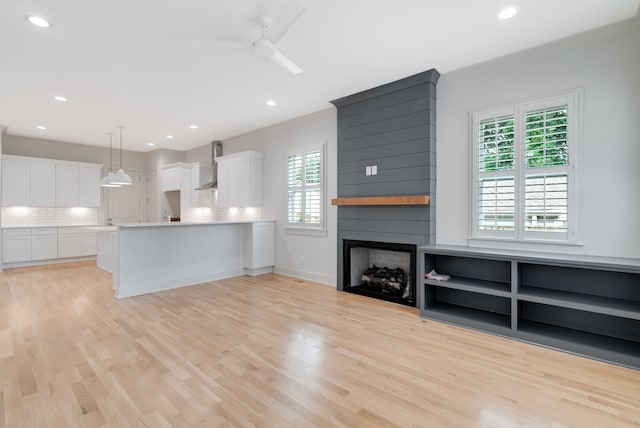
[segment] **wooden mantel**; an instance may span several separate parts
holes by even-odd
[[[416,195],[414,196],[387,196],[365,197],[335,198],[331,200],[331,205],[344,206],[380,206],[403,205],[428,205],[430,201],[430,197],[427,195]]]

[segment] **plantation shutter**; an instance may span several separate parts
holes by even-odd
[[[321,155],[320,151],[315,151],[311,152],[308,152],[305,157],[305,217],[304,222],[308,224],[320,224],[321,204]]]
[[[514,177],[515,159],[515,140],[514,115],[506,115],[482,120],[479,124],[478,134],[478,150],[477,169],[479,176],[479,181],[477,185],[477,225],[479,230],[487,231],[506,230],[514,231],[515,201],[515,181]]]
[[[302,196],[302,155],[293,155],[288,157],[288,223],[300,223],[302,220],[303,211]]]
[[[525,231],[568,232],[568,192],[569,180],[567,167],[569,163],[568,152],[568,105],[564,105],[526,112],[525,121]]]
[[[322,223],[322,154],[321,150],[315,150],[301,154],[297,154],[289,156],[288,161],[288,223],[297,226],[321,227]]]

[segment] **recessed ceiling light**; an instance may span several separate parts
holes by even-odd
[[[194,129],[198,129],[198,126],[193,124],[189,126],[191,127],[189,128]]]
[[[35,128],[42,130],[46,130],[47,128],[44,126],[39,125]]]
[[[507,7],[500,11],[499,15],[498,13],[498,18],[502,20],[510,19],[511,18],[517,14],[517,9],[516,9],[512,7]]]
[[[277,103],[273,100],[269,100],[265,103],[269,106],[275,106]]]
[[[148,145],[147,146],[153,147],[154,145],[155,147],[155,144],[150,142],[146,144]]]
[[[31,23],[39,27],[45,28],[49,28],[51,25],[44,19],[40,17],[34,16],[26,16],[26,19]]]
[[[168,139],[172,139],[175,138],[171,135],[167,135],[166,138]]]
[[[65,102],[67,101],[67,98],[62,96],[54,96],[54,99],[58,101]]]

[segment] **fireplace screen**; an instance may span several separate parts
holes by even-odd
[[[415,245],[361,241],[356,241],[344,240],[344,291],[352,292],[408,305],[415,306],[415,271],[416,249]]]

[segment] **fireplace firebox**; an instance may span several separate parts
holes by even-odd
[[[416,306],[416,245],[406,244],[350,240],[343,240],[344,281],[343,286],[344,291],[368,296],[410,306]]]

